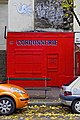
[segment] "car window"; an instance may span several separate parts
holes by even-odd
[[[79,77],[76,77],[68,83],[66,84],[64,84],[64,86],[68,86]]]

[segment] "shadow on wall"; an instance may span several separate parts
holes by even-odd
[[[40,28],[42,29],[43,27],[43,29],[48,28],[55,29],[55,32],[58,28],[58,30],[61,29],[63,31],[67,31],[65,30],[69,31],[73,31],[73,17],[70,10],[66,10],[65,8],[63,9],[61,5],[62,0],[35,0],[34,7],[35,5],[35,29]]]

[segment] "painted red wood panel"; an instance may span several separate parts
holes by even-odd
[[[19,85],[23,87],[41,87],[45,86],[45,81],[46,80],[39,80],[42,78],[47,78],[51,79],[46,83],[47,86],[61,86],[62,84],[70,82],[74,76],[74,33],[70,32],[69,33],[57,32],[58,33],[52,32],[12,32],[8,32],[7,39],[7,77],[10,78],[29,78],[29,80],[10,80],[10,83],[13,83]],[[30,80],[30,78],[35,78],[32,80]]]

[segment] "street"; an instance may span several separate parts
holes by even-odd
[[[36,105],[32,106],[34,105],[29,106],[31,105],[25,107],[25,108],[15,111],[16,112],[12,115],[8,116],[0,116],[0,120],[80,120],[80,114],[76,114],[72,113],[71,109],[67,107],[63,106],[50,106],[42,105],[40,106]]]

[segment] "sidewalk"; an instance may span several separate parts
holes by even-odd
[[[57,106],[57,105],[61,105],[61,102],[59,96],[60,92],[60,88],[58,87],[51,87],[49,88],[51,89],[46,91],[46,96],[45,94],[45,90],[38,90],[40,89],[36,90],[38,89],[34,90],[36,89],[31,90],[27,90],[28,94],[29,92],[30,100],[29,105],[48,105],[46,106],[50,105],[48,106],[52,105]]]

